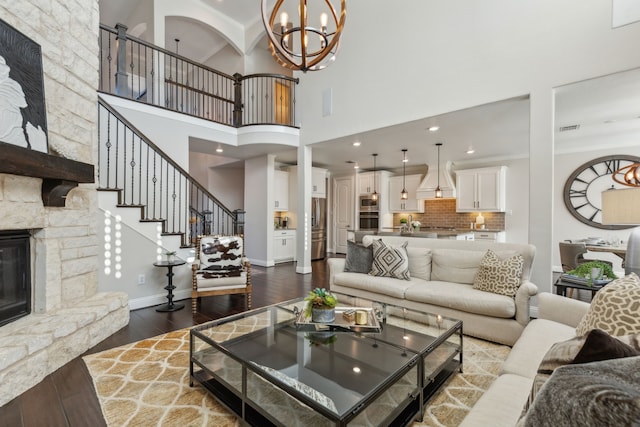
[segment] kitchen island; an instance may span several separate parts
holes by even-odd
[[[426,228],[422,228],[418,231],[402,231],[402,227],[394,227],[390,228],[383,228],[382,231],[374,230],[347,230],[349,240],[353,241],[361,244],[363,236],[368,235],[391,236],[399,236],[444,239],[467,240],[474,240],[479,239],[488,240],[503,241],[504,231],[500,230],[487,229],[479,230],[447,228],[430,227]]]

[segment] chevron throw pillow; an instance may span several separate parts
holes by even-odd
[[[408,255],[406,249],[408,242],[406,242],[398,248],[387,244],[381,240],[373,240],[373,261],[371,270],[368,275],[376,276],[391,277],[406,280],[410,280]]]

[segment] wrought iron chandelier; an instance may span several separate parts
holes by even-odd
[[[283,66],[292,70],[311,71],[321,70],[334,61],[339,48],[340,37],[343,30],[346,16],[346,0],[340,0],[341,10],[339,16],[330,0],[308,2],[307,0],[278,0],[269,15],[268,11],[267,0],[261,0],[262,19],[269,41],[270,50],[277,62]],[[309,25],[308,19],[310,15],[318,17],[320,27],[316,28]]]

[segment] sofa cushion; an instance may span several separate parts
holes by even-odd
[[[513,427],[518,420],[521,414],[521,406],[516,402],[523,402],[529,393],[531,386],[531,379],[511,374],[503,374],[498,377],[476,403],[459,426],[462,427]]]
[[[410,277],[416,277],[429,281],[431,278],[431,272],[432,254],[431,249],[425,248],[408,246],[406,249],[408,254]]]
[[[612,335],[617,336],[640,333],[640,299],[640,279],[634,272],[626,277],[614,280],[601,289],[595,296],[587,313],[576,328],[576,335],[583,335],[592,329],[601,329]]]
[[[408,242],[404,242],[400,247],[395,247],[387,244],[381,240],[374,240],[372,244],[373,248],[373,261],[371,270],[369,274],[374,276],[389,277],[406,280],[410,279],[408,256],[406,249]]]
[[[481,291],[473,289],[470,285],[432,280],[432,281],[421,283],[416,283],[407,289],[404,296],[407,300],[424,303],[460,310],[466,312],[502,318],[512,318],[515,314],[515,304],[514,299],[506,296]]]
[[[530,409],[518,425],[531,426],[623,426],[638,425],[640,418],[640,356],[582,364],[568,365],[558,368],[544,385]]]
[[[455,249],[434,249],[432,252],[432,266],[431,279],[436,280],[467,284],[472,284],[481,261],[484,256],[485,251],[474,251]]]
[[[515,255],[502,260],[493,250],[488,249],[481,262],[473,282],[473,288],[479,290],[514,297],[521,283],[521,279],[524,261],[522,255]]]
[[[243,241],[241,236],[203,236],[200,241],[199,256],[201,270],[208,270],[212,271],[223,270],[238,270],[242,269],[243,253]]]
[[[418,283],[425,284],[424,280],[412,277],[408,280],[399,280],[395,278],[364,275],[360,273],[342,272],[334,275],[334,284],[347,287],[385,295],[400,299],[404,299],[406,290],[413,285]]]
[[[373,259],[373,255],[372,246],[364,246],[347,240],[347,250],[344,271],[347,272],[363,273],[368,274],[371,270]]]
[[[544,356],[554,343],[575,337],[575,328],[556,322],[544,319],[535,319],[530,322],[524,330],[518,340],[514,345],[510,353],[502,367],[502,373],[511,373],[533,379]]]

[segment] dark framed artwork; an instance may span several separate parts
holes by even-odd
[[[42,152],[48,153],[48,145],[41,47],[32,40],[5,22],[0,19],[0,142],[12,144]]]

